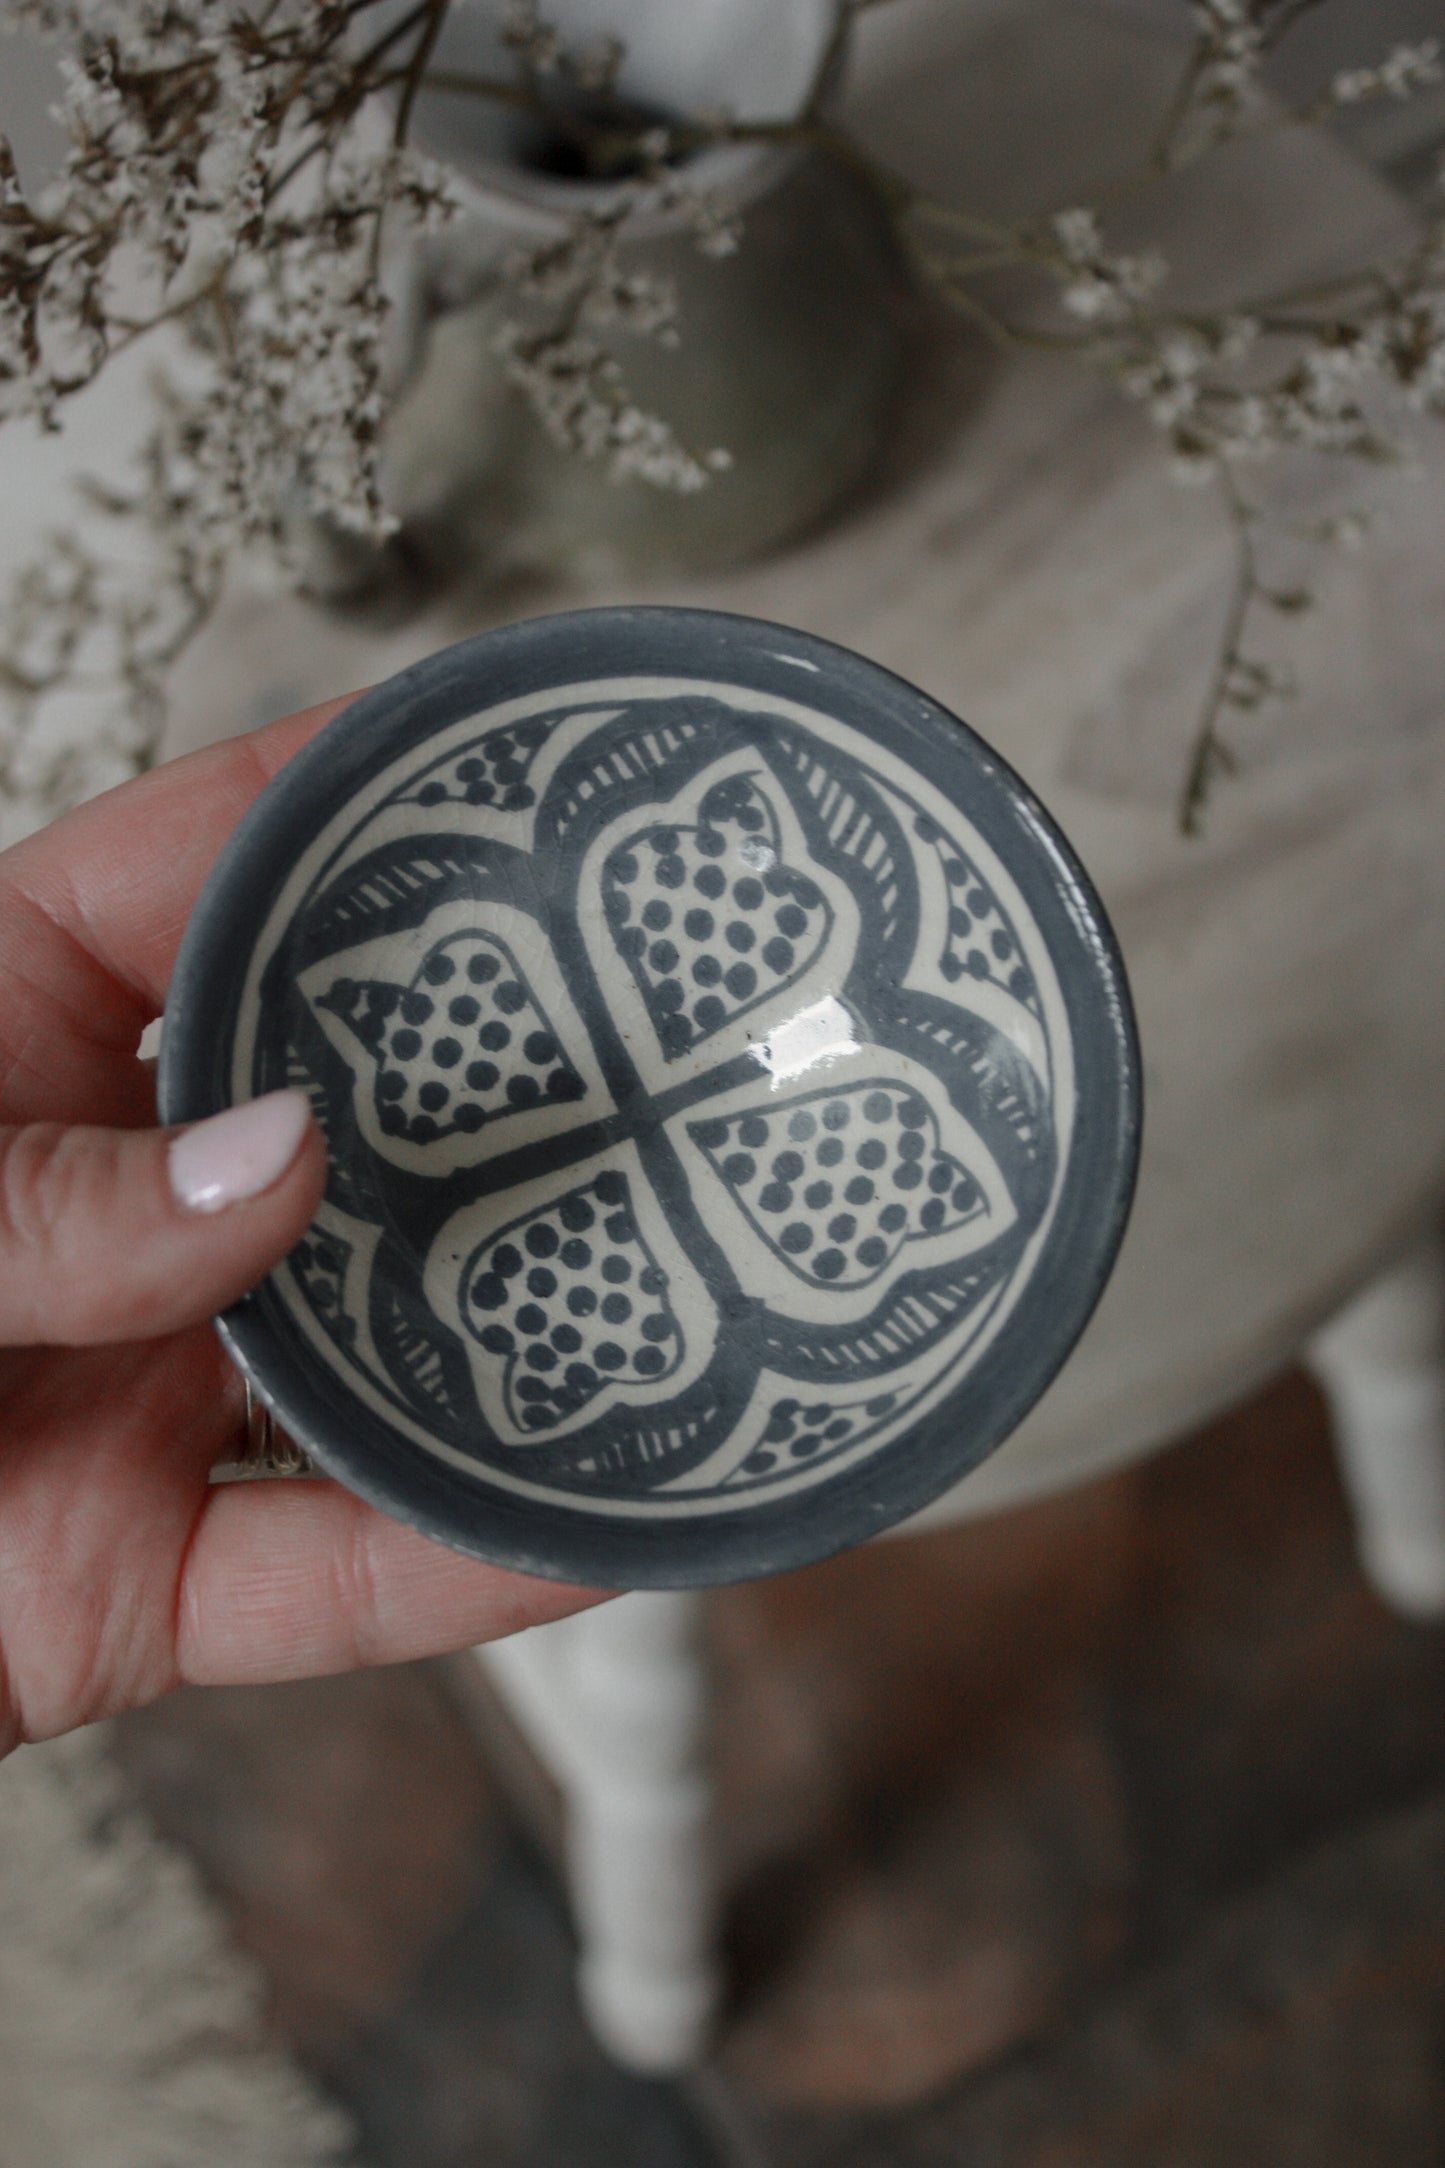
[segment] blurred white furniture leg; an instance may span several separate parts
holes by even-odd
[[[1380,1594],[1402,1612],[1421,1617],[1445,1612],[1445,1250],[1434,1238],[1420,1241],[1313,1338],[1304,1355],[1330,1406],[1342,1476],[1354,1509],[1361,1565]]]
[[[561,1787],[565,1802],[571,1897],[580,1946],[579,1991],[591,2025],[604,2046],[623,2064],[655,2075],[684,2068],[702,2053],[719,1996],[710,1847],[710,1789],[706,1756],[706,1682],[701,1642],[702,1603],[696,1594],[631,1593],[573,1618],[543,1626],[475,1651],[506,1705]]]

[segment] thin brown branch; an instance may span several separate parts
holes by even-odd
[[[417,0],[415,4],[357,57],[358,73],[367,74],[392,47],[420,28],[432,10],[432,0]]]
[[[427,69],[422,87],[428,90],[446,92],[535,111],[547,104],[530,82],[513,78],[486,77],[465,71],[446,69]]]
[[[406,78],[399,102],[393,134],[393,139],[398,148],[406,145],[413,108],[424,79],[428,63],[448,13],[450,0],[426,0],[426,23],[408,65]]]
[[[1143,170],[1157,174],[1167,173],[1173,169],[1173,148],[1181,124],[1192,103],[1204,65],[1203,40],[1198,40],[1191,50],[1177,81],[1168,106],[1144,162]]]
[[[832,29],[816,74],[812,91],[802,110],[802,117],[809,121],[820,119],[827,100],[836,87],[837,78],[841,70],[857,17],[863,12],[869,0],[843,0],[837,10]]]
[[[1178,825],[1184,837],[1197,837],[1202,831],[1204,809],[1217,775],[1234,771],[1235,757],[1221,734],[1221,718],[1229,697],[1230,683],[1241,666],[1243,633],[1260,587],[1252,510],[1243,501],[1227,468],[1221,467],[1217,475],[1235,535],[1236,561],[1229,601],[1213,666],[1187,760],[1178,811]]]
[[[807,109],[799,115],[766,119],[679,120],[662,127],[601,127],[544,94],[531,79],[506,79],[447,69],[431,69],[425,76],[426,88],[519,107],[542,115],[566,137],[582,147],[604,152],[614,166],[628,154],[647,160],[650,146],[660,137],[663,145],[660,164],[684,159],[711,148],[751,144],[812,148],[854,172],[870,186],[897,218],[913,212],[1010,253],[1019,246],[1011,229],[925,193],[895,167],[866,150],[847,130]],[[865,4],[882,5],[885,0],[865,0]]]

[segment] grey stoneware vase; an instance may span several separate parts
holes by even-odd
[[[397,264],[398,385],[384,434],[384,494],[403,531],[381,557],[339,537],[313,553],[310,586],[336,602],[371,600],[379,591],[560,573],[594,579],[717,568],[752,559],[812,526],[858,484],[875,456],[898,383],[910,305],[908,285],[886,216],[871,191],[842,166],[796,144],[751,143],[706,149],[675,168],[691,192],[741,220],[741,245],[722,258],[702,252],[690,215],[654,188],[629,215],[620,254],[624,272],[669,281],[679,301],[675,346],[601,322],[580,326],[618,365],[640,411],[662,418],[693,454],[725,453],[728,464],[698,489],[683,493],[635,477],[613,480],[606,458],[589,459],[553,440],[507,376],[496,342],[509,322],[530,329],[549,313],[519,296],[507,273],[520,254],[563,240],[576,213],[610,212],[630,185],[625,176],[587,175],[568,136],[530,114],[454,92],[428,91],[417,101],[412,131],[468,185],[471,207]],[[580,49],[615,31],[627,47],[617,91],[624,115],[681,118],[723,108],[742,120],[790,119],[840,76],[839,0],[691,0],[672,8],[647,0],[570,0],[545,12]],[[447,76],[508,77],[515,63],[498,38],[502,0],[460,0],[449,13],[432,64]],[[566,118],[568,86],[544,77],[540,86]]]
[[[360,697],[274,778],[230,840],[186,930],[167,1007],[160,1075],[162,1118],[185,1122],[284,1084],[307,1089],[329,1145],[327,1196],[306,1239],[219,1327],[232,1355],[286,1430],[339,1480],[433,1536],[513,1567],[587,1584],[670,1587],[777,1571],[839,1550],[921,1508],[1000,1444],[1057,1371],[1108,1278],[1132,1191],[1140,1117],[1134,1028],[1118,952],[1090,885],[1045,811],[981,739],[902,680],[828,643],[764,622],[688,610],[612,609],[537,619],[463,641]]]

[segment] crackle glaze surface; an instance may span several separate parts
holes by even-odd
[[[1000,1408],[1041,1388],[1096,1292],[1128,1184],[1129,1146],[1094,1156],[1095,1218],[1059,1212],[1076,1167],[1081,1031],[1105,1037],[1106,1098],[1127,1097],[1127,1022],[1072,873],[1016,817],[1013,790],[952,721],[910,699],[1017,846],[1041,895],[1066,897],[1064,954],[999,847],[916,735],[872,733],[823,677],[817,644],[760,627],[777,649],[750,679],[662,671],[582,676],[495,701],[453,686],[433,728],[402,727],[360,785],[292,851],[239,978],[226,1083],[237,1100],[287,1082],[307,1088],[329,1141],[331,1178],[316,1224],[264,1290],[266,1312],[337,1403],[363,1411],[472,1500],[437,1531],[488,1550],[486,1500],[563,1514],[581,1550],[542,1563],[586,1571],[587,1525],[646,1548],[665,1579],[670,1530],[727,1523],[791,1505],[789,1547],[821,1551],[905,1510],[888,1498],[888,1451],[947,1425],[933,1490],[994,1442]],[[1028,1342],[1005,1349],[1021,1301],[1060,1242],[1072,1252],[1053,1316]],[[1005,1365],[968,1398],[991,1350]]]

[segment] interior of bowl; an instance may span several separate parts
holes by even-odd
[[[183,1122],[283,1085],[306,1088],[328,1141],[328,1192],[306,1239],[222,1324],[228,1346],[285,1429],[354,1490],[443,1540],[525,1570],[619,1586],[674,1586],[784,1569],[858,1541],[916,1510],[999,1445],[1063,1361],[1108,1276],[1131,1193],[1139,1129],[1137,1056],[1119,955],[1082,870],[1027,789],[958,721],[874,664],[787,628],[690,610],[611,609],[529,621],[461,643],[363,695],[279,773],[232,837],[187,927],[168,1003],[159,1085],[163,1118]]]

